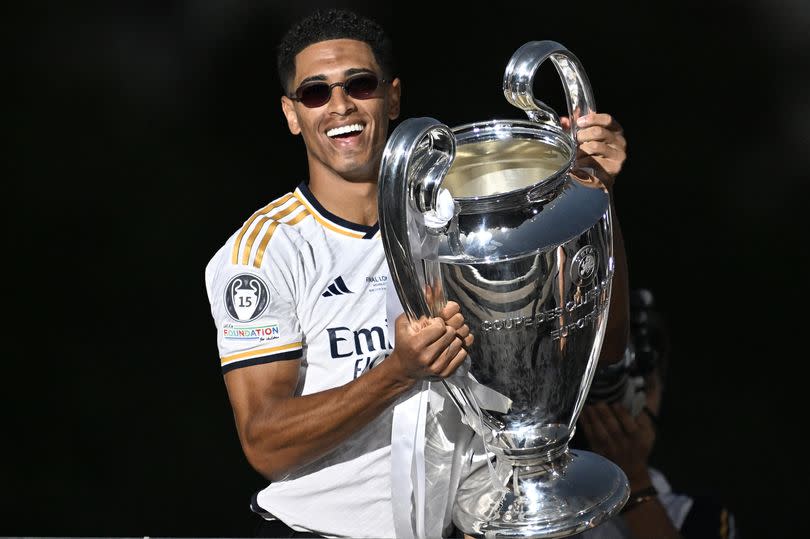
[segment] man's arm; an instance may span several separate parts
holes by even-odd
[[[615,207],[613,194],[615,179],[621,170],[626,157],[627,146],[622,127],[609,114],[593,113],[578,119],[577,140],[579,144],[577,159],[577,167],[587,167],[593,170],[594,174],[605,186],[609,192],[613,234],[613,242],[615,269],[613,278],[608,322],[599,362],[605,364],[614,363],[622,359],[629,339],[629,291],[627,262],[623,237]],[[568,127],[568,119],[563,117],[562,122],[564,126]]]
[[[304,396],[295,396],[294,391],[298,382],[299,360],[288,360],[237,369],[226,373],[225,380],[243,450],[250,464],[269,480],[278,480],[296,468],[316,459],[332,450],[352,434],[370,422],[421,379],[430,376],[446,377],[452,374],[467,356],[464,348],[472,344],[472,338],[457,305],[451,301],[439,317],[412,323],[403,315],[396,320],[395,349],[385,361],[349,383],[332,389]]]

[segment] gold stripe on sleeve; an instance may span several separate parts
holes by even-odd
[[[260,268],[263,259],[264,253],[271,238],[273,234],[279,223],[278,221],[273,221],[268,227],[259,245],[253,264],[253,267]]]
[[[254,213],[250,218],[242,227],[238,235],[234,244],[232,256],[232,264],[239,264],[239,258],[238,256],[242,240],[244,236],[250,228],[254,221],[261,216],[269,213],[274,209],[283,205],[289,201],[293,196],[292,192],[272,202],[259,211]]]
[[[277,226],[280,224],[294,225],[305,217],[308,212],[304,207],[298,215],[286,222],[282,223],[279,221],[302,207],[301,203],[296,201],[284,210],[273,214],[272,218],[274,222],[268,226],[258,247],[256,255],[253,264],[254,267],[260,267],[263,259],[264,253],[271,238]],[[248,240],[251,247],[255,239],[255,235]],[[257,234],[261,227],[257,225],[255,230]]]
[[[265,236],[269,242],[268,234],[271,235],[277,226],[279,221],[301,207],[301,203],[296,200],[289,206],[283,210],[273,213],[270,217],[264,216],[256,225],[250,235],[245,245],[245,250],[242,255],[242,265],[248,265],[252,248],[262,228],[268,219],[275,221],[270,225],[265,233]],[[258,256],[261,260],[261,253],[262,247],[260,247]],[[254,266],[259,267],[260,261],[258,264],[254,262]],[[263,242],[263,245],[266,246],[267,242]]]
[[[261,265],[265,251],[275,229],[275,226],[271,225],[268,229],[259,245],[253,265],[258,268],[262,266]],[[292,226],[296,224],[305,218],[310,215],[309,210],[304,209],[290,220],[283,223],[284,224]],[[279,224],[278,222],[273,224]]]
[[[272,221],[271,217],[262,216],[257,223],[247,240],[242,254],[242,264],[246,266],[249,262],[252,246],[261,229],[267,221]],[[277,222],[273,221],[269,228],[274,230],[277,225]]]
[[[283,210],[277,212],[272,215],[272,218],[277,221],[280,221],[295,211],[303,205],[297,199],[296,201]]]
[[[294,217],[288,221],[283,224],[286,224],[292,226],[296,224],[308,216],[312,214],[306,209],[304,209],[298,214]]]

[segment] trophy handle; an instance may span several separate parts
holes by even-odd
[[[576,56],[559,43],[547,40],[529,42],[520,47],[512,56],[505,71],[503,82],[504,95],[509,103],[525,111],[531,120],[537,122],[550,122],[560,126],[559,115],[547,105],[533,96],[533,82],[537,69],[547,58],[551,59],[563,83],[570,122],[570,134],[576,144],[576,119],[595,110],[595,102],[589,81],[582,65]]]
[[[452,165],[456,151],[456,139],[450,128],[434,119],[425,117],[405,120],[391,134],[383,154],[378,181],[378,211],[381,234],[391,277],[404,311],[411,320],[437,315],[446,303],[442,285],[438,257],[438,238],[445,230],[426,226],[424,214],[437,211],[441,183]],[[468,381],[464,378],[452,383],[433,376],[429,381],[441,381],[454,404],[471,425],[477,420],[479,426],[485,422],[474,395],[468,390]]]
[[[425,226],[423,214],[436,210],[440,186],[454,159],[456,146],[455,137],[449,127],[432,118],[412,118],[404,121],[392,132],[383,154],[378,181],[378,211],[381,234],[392,279],[404,311],[411,320],[435,316],[445,304],[438,261],[438,235],[442,232]]]

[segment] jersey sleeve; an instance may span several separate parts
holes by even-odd
[[[298,359],[302,357],[302,334],[294,297],[295,285],[292,281],[296,269],[288,267],[296,258],[285,256],[284,251],[294,247],[285,245],[283,241],[273,246],[275,256],[266,258],[262,264],[244,263],[232,256],[233,244],[231,240],[218,252],[207,266],[205,274],[207,292],[217,333],[217,342],[223,374],[234,369],[283,360]]]

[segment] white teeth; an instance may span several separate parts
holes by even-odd
[[[331,129],[326,132],[327,136],[332,137],[349,133],[354,132],[362,132],[364,128],[361,124],[353,124]]]

